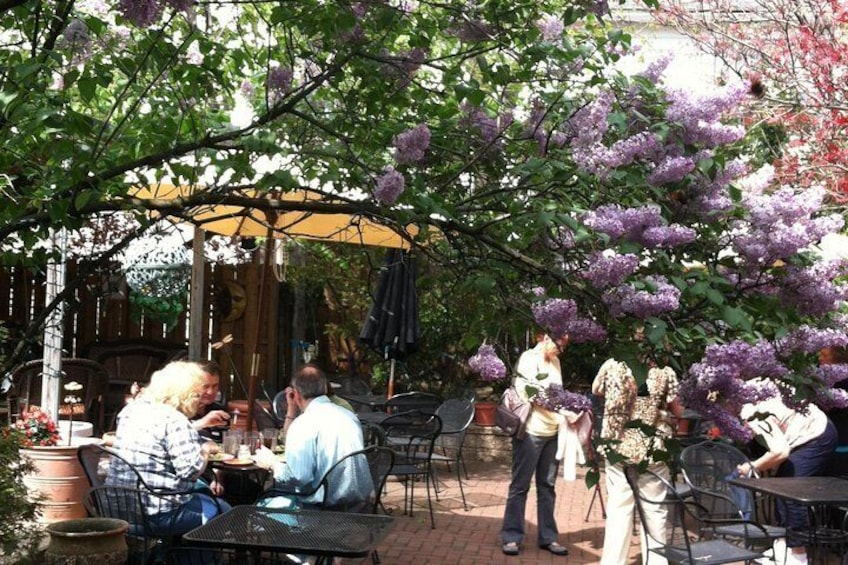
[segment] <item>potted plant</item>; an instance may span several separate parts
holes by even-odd
[[[0,431],[0,490],[3,494],[3,501],[0,505],[0,555],[9,556],[16,563],[41,563],[43,558],[37,554],[41,536],[40,531],[35,525],[34,521],[37,514],[37,501],[31,496],[23,482],[23,477],[32,470],[31,464],[22,456],[20,450],[23,440],[22,434],[13,427],[3,427]]]
[[[69,519],[86,517],[86,512],[82,500],[88,488],[87,480],[77,458],[77,446],[68,445],[62,442],[57,426],[48,413],[33,405],[28,408],[12,426],[13,431],[20,439],[19,455],[31,464],[30,470],[23,475],[23,484],[39,499],[40,521],[46,523]]]
[[[499,399],[511,382],[505,364],[498,356],[494,347],[484,342],[467,362],[471,371],[478,375],[486,391],[484,396],[478,399],[475,405],[475,423],[482,426],[495,426],[495,412]]]

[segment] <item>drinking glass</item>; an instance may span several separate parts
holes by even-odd
[[[276,450],[278,442],[278,430],[275,428],[267,428],[262,430],[262,437],[263,443],[265,447],[274,451]]]
[[[245,439],[243,443],[246,443],[252,456],[254,454],[255,454],[258,448],[262,446],[262,435],[260,432],[250,431],[245,434]]]
[[[223,444],[222,448],[224,452],[234,456],[237,455],[239,446],[242,442],[242,438],[243,432],[240,430],[230,430],[223,433]]]

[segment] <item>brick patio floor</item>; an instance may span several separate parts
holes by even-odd
[[[536,547],[536,519],[535,490],[531,488],[526,514],[527,520],[526,544],[519,557],[507,557],[501,552],[500,529],[510,476],[509,464],[505,461],[490,463],[471,461],[469,465],[469,480],[463,482],[469,507],[468,512],[463,509],[455,474],[449,474],[440,466],[441,489],[439,502],[434,502],[436,528],[431,529],[425,490],[416,485],[413,517],[403,515],[403,488],[401,483],[390,482],[383,498],[385,504],[396,518],[393,530],[378,549],[383,565],[430,564],[596,564],[600,560],[604,525],[600,505],[596,499],[586,522],[593,492],[585,486],[583,470],[578,469],[578,481],[566,482],[560,477],[557,482],[556,517],[560,533],[559,542],[567,546],[570,552],[567,557],[558,557]],[[631,547],[631,564],[640,563],[638,537],[634,537]],[[362,560],[345,560],[344,563],[370,564],[370,559]]]

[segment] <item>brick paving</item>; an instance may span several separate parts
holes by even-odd
[[[578,469],[578,479],[568,483],[560,477],[557,483],[556,517],[560,532],[559,541],[568,547],[570,554],[566,557],[555,556],[536,547],[536,516],[535,493],[533,487],[528,498],[526,544],[517,558],[502,554],[499,534],[510,476],[508,455],[500,454],[494,462],[469,461],[469,480],[462,480],[470,510],[463,509],[455,476],[440,466],[441,489],[439,502],[433,501],[437,527],[431,529],[425,490],[416,485],[413,517],[403,515],[403,488],[401,483],[389,482],[383,501],[396,518],[393,530],[378,549],[383,565],[470,564],[594,564],[600,561],[604,525],[600,505],[596,499],[586,520],[594,491],[586,487],[583,470]],[[631,548],[631,565],[640,562],[638,538],[634,536]],[[372,561],[366,560],[343,560],[345,564],[358,563],[364,565]]]

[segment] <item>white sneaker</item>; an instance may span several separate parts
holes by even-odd
[[[806,552],[802,553],[794,553],[790,550],[787,554],[786,558],[785,565],[808,565],[808,561]]]

